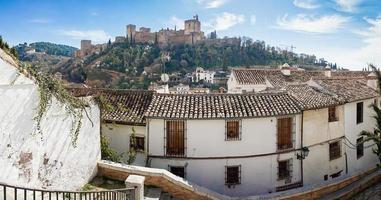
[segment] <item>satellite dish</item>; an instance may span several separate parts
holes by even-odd
[[[165,73],[161,75],[161,81],[164,82],[168,82],[169,78],[168,74],[165,74]]]

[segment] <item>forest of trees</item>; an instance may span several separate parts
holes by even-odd
[[[161,49],[155,45],[141,44],[131,45],[127,43],[110,45],[109,50],[102,58],[100,65],[101,68],[113,70],[131,75],[136,75],[141,73],[145,67],[157,64],[161,64],[162,60],[162,55],[169,55],[170,59],[167,60],[165,65],[168,72],[183,71],[192,71],[196,66],[201,66],[207,69],[214,68],[222,68],[238,66],[245,66],[262,65],[277,66],[285,63],[296,64],[303,66],[325,67],[328,63],[323,59],[317,59],[315,55],[300,54],[296,54],[289,51],[267,45],[264,41],[253,41],[250,39],[242,40],[241,45],[207,45],[203,44],[195,45],[180,45],[172,46]],[[100,56],[90,56],[86,62],[89,63]]]
[[[20,56],[21,60],[27,51],[31,49],[35,49],[36,52],[45,52],[46,54],[60,56],[65,56],[70,57],[74,55],[74,53],[77,49],[77,48],[65,45],[60,44],[56,44],[48,42],[37,42],[33,43],[28,44],[26,43],[20,44],[16,46],[15,47]]]

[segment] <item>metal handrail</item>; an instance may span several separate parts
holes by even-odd
[[[29,199],[34,200],[42,200],[46,199],[50,200],[54,199],[55,200],[88,200],[135,200],[135,188],[126,188],[109,190],[93,191],[74,191],[54,190],[50,190],[30,188],[15,186],[3,183],[0,182],[0,196],[0,200],[25,200]]]

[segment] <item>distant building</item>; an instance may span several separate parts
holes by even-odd
[[[204,83],[208,83],[213,84],[214,82],[214,76],[215,72],[211,71],[204,70],[202,67],[197,67],[195,71],[192,75],[192,82],[196,82],[197,83],[203,81]]]
[[[172,94],[188,94],[190,89],[189,85],[185,85],[180,83],[180,84],[173,87],[169,89],[169,93]]]

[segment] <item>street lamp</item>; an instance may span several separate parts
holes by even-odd
[[[309,150],[308,147],[302,147],[301,150],[300,155],[298,152],[297,155],[297,159],[301,160],[305,159],[308,155],[309,154]]]

